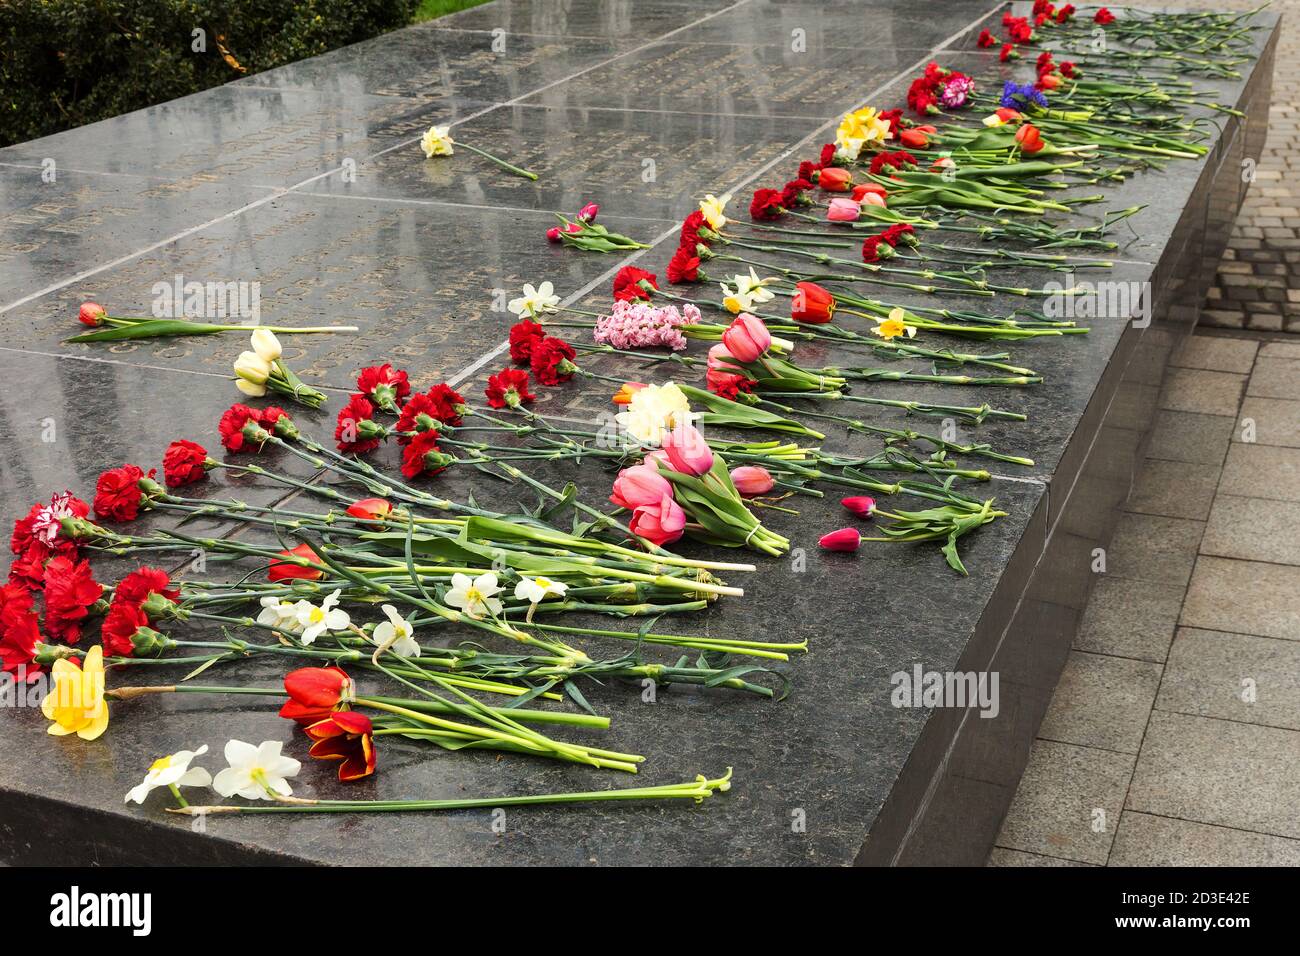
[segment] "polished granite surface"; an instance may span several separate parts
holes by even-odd
[[[941,58],[997,83],[1008,68],[970,48],[992,2],[849,3],[498,0],[456,15],[114,120],[0,151],[0,373],[11,387],[0,404],[0,434],[15,453],[0,464],[7,520],[36,498],[68,486],[87,496],[100,469],[128,460],[149,468],[172,438],[189,437],[217,450],[216,417],[238,395],[225,377],[244,340],[237,335],[96,347],[65,345],[79,302],[91,296],[122,315],[148,311],[153,283],[172,278],[260,282],[264,322],[358,324],[359,336],[286,340],[288,361],[305,379],[330,391],[326,408],[294,415],[323,438],[359,367],[392,359],[419,388],[448,378],[474,394],[501,363],[500,344],[512,317],[500,309],[501,294],[546,277],[578,308],[608,309],[610,280],[624,258],[576,253],[541,241],[554,215],[598,200],[605,224],[654,245],[635,261],[660,274],[675,244],[675,225],[701,193],[778,184],[826,138],[825,122],[864,100],[898,106],[913,68],[946,42]],[[1052,663],[1010,643],[994,658],[995,641],[1014,618],[1020,633],[1048,633],[1073,612],[1077,575],[1021,597],[1039,559],[1065,566],[1092,544],[1104,523],[1062,506],[1071,487],[1101,515],[1127,487],[1123,459],[1135,453],[1162,367],[1156,336],[1110,315],[1086,336],[1009,344],[943,342],[975,352],[1003,348],[1047,378],[1033,389],[859,383],[854,393],[1023,410],[1029,422],[959,426],[955,435],[1036,459],[1033,468],[991,463],[992,480],[967,489],[995,499],[1011,516],[962,540],[970,578],[950,574],[936,548],[874,545],[848,557],[816,550],[816,536],[846,523],[829,498],[764,518],[797,541],[805,561],[764,561],[744,600],[722,601],[705,616],[661,622],[662,630],[809,639],[812,653],[782,666],[795,691],[781,703],[675,689],[646,704],[633,686],[584,687],[595,708],[615,718],[599,745],[650,757],[636,783],[655,784],[735,766],[737,786],[700,808],[623,806],[510,812],[502,834],[486,812],[396,817],[211,819],[200,834],[153,808],[122,812],[121,796],[158,754],[231,736],[301,743],[271,708],[206,697],[148,699],[116,706],[112,730],[96,746],[46,738],[39,713],[9,712],[0,742],[0,860],[47,860],[14,821],[76,836],[79,858],[148,861],[170,853],[196,863],[246,860],[385,863],[852,863],[884,807],[884,831],[896,825],[898,802],[921,805],[911,788],[952,731],[946,713],[891,707],[889,675],[901,669],[1000,666],[1034,698]],[[540,761],[440,752],[386,741],[379,775],[346,791],[351,796],[452,796],[582,789],[632,783]],[[1115,206],[1148,202],[1109,277],[1144,283],[1185,259],[1170,252],[1207,177],[1208,159],[1135,180],[1110,193]],[[455,135],[537,170],[539,183],[513,178],[463,149],[452,160],[424,161],[416,140],[433,123],[455,123]],[[544,414],[589,422],[609,413],[610,383],[578,380],[540,395]],[[439,492],[507,506],[532,497],[469,470],[440,477]],[[925,368],[805,341],[796,352],[801,364]],[[556,462],[536,472],[557,484],[573,479],[588,502],[600,503],[609,474]],[[963,774],[996,791],[1000,741],[959,755]],[[272,504],[280,491],[220,476],[201,492]],[[943,422],[855,405],[850,413],[871,422],[937,432]],[[328,766],[308,763],[299,792],[343,796]],[[827,446],[867,455],[881,442],[827,424]],[[584,369],[632,379],[667,375],[592,356]],[[281,670],[249,662],[229,671],[235,681],[274,684]],[[1009,285],[1039,285],[1055,274],[1022,268],[996,274]],[[944,304],[1007,312],[1022,302],[961,297]],[[1035,710],[1008,690],[1008,721],[1029,722]],[[974,821],[999,802],[963,793]],[[56,183],[33,187],[47,157],[61,169]],[[879,287],[873,295],[920,305],[918,294]],[[306,465],[274,453],[268,461],[306,478]],[[1230,128],[1216,150],[1241,155]],[[55,421],[55,442],[37,443],[45,420]],[[793,30],[805,30],[806,53],[792,49]],[[1086,457],[1096,438],[1113,458]],[[1244,84],[1228,85],[1225,102],[1243,96]],[[72,822],[71,803],[97,825]],[[733,263],[706,265],[719,278]]]

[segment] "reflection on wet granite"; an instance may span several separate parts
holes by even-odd
[[[467,153],[427,162],[405,149],[387,153],[358,165],[354,175],[334,174],[312,189],[344,197],[364,196],[562,211],[572,215],[588,201],[600,202],[604,216],[665,219],[662,224],[641,226],[637,237],[646,240],[680,219],[705,195],[749,176],[817,127],[814,120],[746,118],[698,113],[663,113],[519,106],[499,107],[458,127],[455,135],[470,143],[485,145],[540,176],[536,183],[508,173]]]
[[[605,38],[645,42],[691,25],[735,5],[735,0],[591,0],[566,0],[562,4],[542,0],[498,0],[492,3],[474,7],[427,23],[420,29],[470,31],[503,31],[508,35],[560,36],[574,38]]]

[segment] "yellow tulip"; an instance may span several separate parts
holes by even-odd
[[[87,653],[81,669],[66,659],[56,660],[50,669],[54,685],[42,703],[42,713],[53,722],[48,729],[48,734],[60,736],[75,734],[85,740],[94,740],[104,733],[109,723],[109,711],[104,695],[104,670],[101,647],[96,646]]]

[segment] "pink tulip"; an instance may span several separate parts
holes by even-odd
[[[599,211],[599,205],[595,203],[588,203],[580,210],[577,217],[580,221],[589,223],[594,222]]]
[[[843,222],[853,222],[858,220],[861,214],[860,204],[851,199],[842,197],[838,197],[830,200],[827,216],[828,221]]]
[[[676,471],[698,477],[708,473],[713,465],[713,454],[704,437],[697,429],[690,425],[682,424],[666,434],[662,442],[662,449],[667,455],[671,467]]]
[[[737,490],[742,496],[749,497],[764,494],[772,490],[775,485],[774,479],[768,470],[760,466],[741,466],[732,470],[730,474],[733,483]]]
[[[686,521],[685,513],[670,495],[664,495],[657,504],[640,506],[635,509],[629,523],[629,527],[633,534],[646,539],[658,547],[678,540],[683,534]]]
[[[647,467],[654,469],[661,465],[671,468],[667,453],[661,449],[656,449],[647,453],[643,458],[641,465]]]
[[[824,549],[833,551],[850,552],[858,550],[861,542],[861,536],[856,528],[844,528],[826,534],[819,539],[819,545]]]
[[[874,499],[868,496],[856,496],[854,497],[846,497],[841,499],[841,504],[851,512],[861,517],[869,517],[875,512],[875,503]]]
[[[558,243],[561,241],[560,234],[560,228],[557,226],[551,227],[546,230],[546,236],[548,241],[554,243]]]
[[[887,207],[887,203],[884,197],[876,193],[868,192],[863,195],[862,202],[868,204],[881,207]]]
[[[735,366],[735,358],[723,343],[719,343],[710,347],[707,361],[708,369],[733,374],[737,374]]]
[[[741,313],[722,334],[722,343],[730,354],[743,363],[754,362],[766,352],[771,344],[771,336],[762,320],[750,313]]]
[[[619,507],[630,509],[658,503],[665,494],[672,495],[672,485],[651,465],[639,465],[623,469],[614,481],[612,492],[609,500]]]

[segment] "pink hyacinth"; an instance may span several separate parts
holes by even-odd
[[[596,320],[594,332],[594,340],[621,349],[631,349],[664,345],[677,352],[686,349],[686,339],[679,327],[698,323],[702,317],[699,309],[693,304],[685,304],[680,311],[674,306],[655,306],[643,301],[617,301],[609,314]]]

